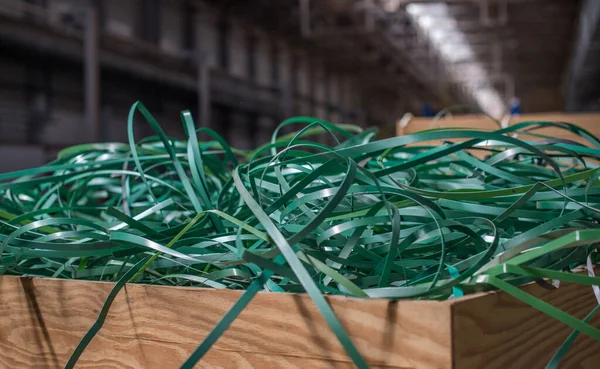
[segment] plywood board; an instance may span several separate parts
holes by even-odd
[[[523,369],[544,368],[572,330],[572,329],[547,315],[511,296],[500,292],[491,292],[452,301],[453,367],[459,369],[477,368],[506,369]],[[597,303],[591,286],[563,284],[556,290],[546,290],[534,283],[523,287],[527,292],[581,319],[587,315]],[[597,368],[600,361],[600,343],[585,335],[580,335],[560,364],[560,368]],[[590,324],[600,328],[600,314],[592,318]]]
[[[432,117],[416,117],[411,119],[405,127],[397,124],[397,135],[405,135],[428,129],[437,128],[449,128],[456,127],[492,131],[500,128],[496,122],[486,116],[480,115],[455,115],[448,117],[444,117],[434,122]],[[596,136],[600,136],[600,114],[586,113],[587,114],[575,113],[570,114],[564,113],[553,112],[549,113],[541,113],[518,115],[510,118],[509,125],[527,121],[539,121],[566,122],[575,124],[589,131]],[[534,131],[537,133],[569,139],[581,142],[583,141],[577,136],[559,128],[545,128],[543,129]],[[526,139],[533,139],[533,137],[526,135],[521,135]]]
[[[502,292],[489,292],[446,301],[400,301],[335,297],[327,297],[334,311],[372,368],[493,368],[542,369],[571,331],[568,327]],[[81,357],[76,368],[178,368],[239,297],[240,291],[141,285],[126,285],[116,298],[104,326]],[[72,351],[95,319],[105,298],[112,287],[112,283],[16,277],[0,277],[0,368],[62,368]],[[197,367],[204,368],[351,368],[354,366],[307,295],[299,294],[265,293],[261,291]],[[580,318],[586,315],[597,303],[589,286],[563,284],[558,290],[545,290],[534,284],[523,287],[526,291]],[[600,343],[581,334],[562,363],[561,368],[596,368],[600,358]],[[590,322],[600,327],[600,315]]]
[[[114,302],[104,326],[81,357],[78,368],[178,368],[239,297],[240,291],[137,285],[127,285]],[[62,368],[69,355],[93,322],[112,285],[108,283],[34,278],[0,277],[0,368]],[[308,296],[299,294],[259,293],[201,363],[200,368],[258,368],[285,367],[308,368],[349,368],[353,365]],[[451,368],[450,311],[445,304],[433,301],[391,302],[387,300],[367,300],[339,297],[328,297],[328,301],[358,348],[373,368]]]

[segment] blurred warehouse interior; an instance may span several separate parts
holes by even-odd
[[[39,165],[53,158],[61,147],[93,141],[126,141],[127,110],[135,100],[142,100],[170,136],[184,136],[178,113],[190,108],[198,125],[212,127],[237,148],[250,148],[268,140],[274,127],[284,118],[296,115],[308,115],[332,121],[381,126],[382,131],[392,131],[395,123],[405,112],[428,115],[453,104],[475,104],[497,118],[508,112],[581,111],[599,110],[600,32],[597,26],[600,13],[600,0],[449,0],[443,1],[409,0],[0,0],[0,156],[0,172]],[[153,134],[148,126],[139,123],[137,137]]]

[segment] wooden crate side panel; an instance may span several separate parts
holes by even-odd
[[[455,369],[479,368],[500,369],[529,369],[544,368],[573,329],[505,293],[494,292],[465,298],[452,304],[453,334],[453,360]],[[549,291],[533,284],[522,287],[529,293],[581,319],[587,315],[597,303],[590,286],[561,284],[560,289]],[[597,368],[600,361],[600,343],[584,335],[580,335],[561,363],[561,368]],[[595,326],[600,327],[600,315],[596,315],[589,323]]]
[[[428,129],[437,128],[448,128],[457,127],[484,130],[495,130],[499,129],[498,125],[488,118],[484,116],[476,115],[463,115],[450,118],[442,118],[437,121],[435,125],[432,125],[433,118],[429,117],[417,117],[410,120],[406,127],[401,127],[397,124],[397,135],[404,135],[413,133]],[[537,113],[517,116],[511,118],[510,125],[526,121],[561,121],[575,124],[589,131],[596,136],[600,136],[600,114],[577,114],[555,113]],[[537,133],[583,142],[579,137],[564,130],[557,128],[546,128],[534,131]],[[525,139],[533,139],[528,135],[523,135]]]
[[[424,117],[412,118],[406,127],[396,126],[396,136],[406,135],[433,128],[464,128],[481,130],[486,131],[493,131],[499,129],[498,125],[490,119],[486,117],[475,115],[467,115],[439,119],[435,125],[431,125],[433,118],[429,117]],[[538,114],[530,114],[513,117],[510,123],[510,125],[525,121],[562,121],[576,124],[587,130],[596,136],[600,136],[600,114],[573,114],[551,113],[542,113]],[[586,140],[566,130],[554,127],[549,127],[535,130],[534,133],[571,140],[579,143],[590,144]],[[442,144],[444,140],[432,140],[426,142],[408,145],[411,146],[420,146],[424,145],[433,146],[437,146]],[[480,159],[486,158],[489,154],[487,151],[480,150],[466,150]],[[518,139],[527,140],[539,139],[539,137],[533,136],[526,133],[520,133]],[[452,139],[448,141],[456,143],[466,141],[466,139]]]
[[[401,127],[397,124],[396,131],[397,136],[407,135],[421,131],[436,128],[447,128],[456,127],[492,131],[500,128],[489,118],[484,119],[478,116],[461,116],[450,119],[443,118],[437,121],[435,125],[431,125],[433,118],[429,117],[424,117],[412,118],[406,127]],[[431,141],[407,145],[410,146],[421,146],[425,145],[430,146],[438,146],[443,144],[445,140],[429,140]],[[489,155],[489,152],[481,150],[466,150],[482,160]],[[449,141],[456,143],[466,141],[466,139],[450,139]]]
[[[600,136],[600,114],[583,114],[542,113],[538,114],[529,114],[514,120],[510,125],[524,121],[561,121],[575,124],[585,129],[596,136]],[[567,139],[582,143],[589,143],[589,142],[575,134],[559,128],[551,127],[535,130],[534,133]],[[536,137],[525,134],[522,134],[520,138],[525,140],[536,139]]]
[[[195,345],[127,338],[116,336],[99,335],[94,340],[88,349],[95,351],[85,354],[75,367],[78,369],[127,369],[142,368],[177,369],[194,349]],[[254,369],[277,368],[352,369],[356,368],[351,362],[327,359],[258,353],[242,351],[223,350],[212,348],[195,367],[199,369]],[[0,354],[0,368],[63,368],[68,356],[64,350],[40,353],[30,349],[8,350],[2,344],[1,348],[8,351]],[[391,368],[387,366],[373,366],[373,368]],[[25,336],[29,339],[35,339],[31,336]]]
[[[219,291],[208,289],[135,285],[128,285],[116,298],[103,328],[81,357],[78,368],[167,368],[178,367],[240,296],[240,291]],[[70,353],[93,322],[112,285],[108,283],[12,277],[0,277],[0,310],[0,367],[62,368]],[[351,368],[352,364],[312,302],[306,295],[260,293],[213,348],[198,367],[249,368],[284,367],[307,368]],[[430,301],[392,302],[384,300],[366,300],[338,297],[328,297],[331,306],[359,349],[374,368],[451,368],[450,304]]]
[[[398,135],[415,133],[424,130],[439,128],[466,128],[484,130],[494,130],[498,129],[498,125],[488,118],[484,118],[477,116],[456,116],[452,118],[444,118],[438,119],[436,123],[432,125],[433,119],[432,117],[422,117],[412,118],[409,122],[406,127],[403,128],[397,125]]]

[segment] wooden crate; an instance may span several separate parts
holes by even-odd
[[[457,127],[484,130],[495,130],[499,129],[498,125],[489,118],[482,115],[456,115],[449,117],[443,117],[436,121],[435,125],[432,125],[433,118],[429,117],[412,117],[404,127],[398,124],[396,128],[396,135],[402,135],[409,134],[428,129],[440,127],[444,128]],[[552,112],[550,113],[540,113],[519,115],[511,117],[509,124],[510,125],[526,121],[561,121],[575,124],[589,131],[596,136],[600,136],[600,114],[588,113],[571,113],[573,114]],[[581,142],[581,138],[564,130],[557,128],[550,127],[535,131],[537,133],[556,136]],[[532,137],[527,135],[521,135],[526,139],[532,139]]]
[[[380,299],[371,300],[333,296],[326,298],[359,349],[373,368],[522,368],[526,369],[543,368],[571,330],[563,324],[501,292],[491,292],[448,301],[406,301],[396,302]],[[129,284],[117,295],[104,326],[81,357],[77,368],[177,368],[215,325],[240,295],[239,291]],[[111,287],[112,283],[0,276],[0,368],[62,368],[70,353],[93,322]],[[308,296],[300,294],[259,293],[197,367],[204,368],[353,368],[352,364]],[[590,286],[562,284],[559,290],[547,291],[534,284],[522,288],[581,319],[596,303]],[[597,368],[600,357],[600,344],[584,335],[580,335],[562,363],[563,368]],[[600,315],[590,323],[600,326]]]

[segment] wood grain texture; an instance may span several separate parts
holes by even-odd
[[[436,128],[454,128],[458,127],[485,130],[494,130],[499,128],[493,121],[486,117],[475,115],[462,115],[460,116],[454,116],[451,118],[441,118],[433,125],[433,117],[415,117],[411,119],[405,127],[397,126],[397,135],[405,135],[414,133],[424,130]]]
[[[500,292],[491,292],[456,300],[452,303],[453,359],[455,369],[485,368],[496,369],[529,369],[544,368],[556,351],[572,331],[572,329],[511,296]],[[529,293],[581,319],[587,315],[597,303],[590,286],[562,284],[558,290],[548,291],[534,284],[522,287]],[[561,363],[561,368],[598,368],[600,360],[600,343],[584,335],[580,335]],[[600,314],[593,317],[589,323],[600,328]]]
[[[568,327],[502,292],[492,292],[444,302],[367,300],[328,296],[329,302],[359,349],[373,368],[521,368],[528,369],[543,368],[571,331]],[[178,368],[240,295],[239,291],[220,291],[197,288],[127,285],[114,302],[104,327],[83,354],[76,368]],[[93,322],[112,284],[108,283],[13,277],[0,277],[0,368],[62,368],[73,349]],[[197,367],[204,368],[353,368],[352,364],[308,297],[295,294],[260,293]],[[559,290],[547,291],[534,284],[522,287],[528,292],[580,318],[586,315],[596,303],[591,287],[563,284]],[[563,368],[597,368],[600,357],[600,344],[581,334],[561,364]],[[600,314],[590,322],[600,327]]]
[[[215,325],[240,295],[239,291],[139,285],[128,285],[116,298],[103,328],[81,357],[77,368],[177,368]],[[111,283],[12,277],[0,277],[0,368],[61,368],[76,345],[93,322],[111,287]],[[351,362],[308,296],[292,294],[259,293],[198,366],[204,368],[352,368]],[[328,301],[359,349],[374,368],[451,368],[450,309],[448,304],[431,301],[390,302],[386,300],[363,300],[340,297],[328,297]]]
[[[481,115],[459,115],[451,117],[445,117],[438,120],[434,126],[432,123],[433,117],[416,117],[411,119],[406,127],[396,126],[396,136],[406,135],[429,129],[438,128],[464,128],[481,130],[486,131],[492,131],[500,129],[498,125],[488,117]],[[525,121],[562,121],[576,124],[592,133],[596,136],[600,137],[600,114],[575,114],[553,113],[537,113],[511,117],[510,125]],[[539,129],[533,131],[537,134],[541,134],[570,140],[581,143],[587,143],[586,140],[574,134],[562,129],[554,127]],[[489,156],[489,152],[482,150],[475,150],[469,149],[465,150],[481,160]],[[440,145],[445,141],[441,140],[432,140],[426,142],[408,145],[409,146],[421,146],[423,145],[434,146]],[[539,137],[532,136],[526,133],[522,133],[517,137],[523,140],[528,140],[539,139]],[[450,141],[456,143],[465,141],[465,139],[451,139]]]
[[[449,118],[443,118],[438,120],[434,126],[432,126],[432,117],[420,117],[412,118],[406,127],[397,126],[397,135],[405,135],[428,129],[440,127],[445,128],[457,127],[492,131],[499,129],[497,124],[487,117],[480,115],[460,115]],[[561,121],[575,124],[589,131],[596,136],[600,136],[600,114],[586,113],[588,114],[570,114],[564,113],[553,112],[549,113],[544,113],[526,114],[512,117],[509,124],[512,125],[520,122],[529,121]],[[559,137],[572,140],[579,142],[584,142],[584,140],[577,136],[562,129],[550,127],[534,131],[536,133]],[[524,139],[531,139],[534,137],[527,135],[522,135]]]

